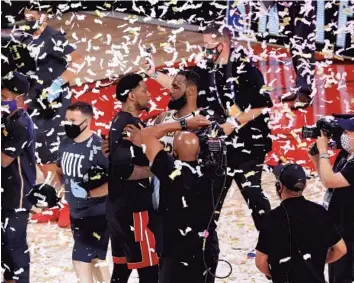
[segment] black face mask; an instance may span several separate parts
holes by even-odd
[[[207,63],[212,64],[213,64],[217,61],[220,56],[222,51],[223,51],[223,47],[220,52],[218,49],[220,45],[222,48],[222,44],[220,43],[214,48],[206,49],[208,48],[203,49],[205,50],[204,56],[207,61]]]
[[[81,130],[80,126],[87,120],[85,120],[79,125],[73,125],[75,124],[68,125],[67,123],[64,127],[67,137],[71,139],[75,139],[76,138],[85,130],[87,126]]]
[[[168,108],[172,110],[179,110],[186,105],[187,101],[186,94],[183,95],[183,96],[178,99],[174,100],[171,99],[168,104]]]
[[[39,27],[39,25],[37,25],[37,21],[35,20],[26,20],[26,25],[29,26],[29,30],[27,30],[28,33],[33,34]]]

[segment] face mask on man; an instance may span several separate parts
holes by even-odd
[[[171,99],[168,104],[168,108],[172,110],[179,110],[186,105],[187,101],[187,99],[186,94],[182,95],[179,99],[173,100]]]
[[[86,128],[87,126],[85,127],[81,130],[80,126],[87,120],[84,120],[80,125],[68,124],[67,124],[64,126],[65,132],[68,138],[73,139],[77,138]]]
[[[222,43],[220,43],[214,48],[205,48],[204,52],[204,56],[206,59],[208,64],[209,63],[215,63],[217,61],[221,54],[223,50],[223,48]],[[220,48],[221,46],[221,50],[219,50]]]
[[[17,109],[17,105],[16,100],[11,100],[9,101],[1,101],[1,105],[2,109],[1,112],[2,116],[4,116],[8,115]]]
[[[21,96],[17,96],[15,99],[11,100],[2,100],[1,103],[1,116],[3,117],[8,115],[15,111],[18,108],[17,103],[17,99]]]
[[[351,145],[352,141],[354,138],[350,137],[347,133],[343,133],[341,136],[341,142],[342,148],[348,152],[348,153],[352,153],[354,150],[354,146]]]
[[[28,28],[30,29],[26,30],[28,33],[33,34],[38,28],[39,30],[40,25],[39,21],[33,20],[26,20],[26,26],[30,27]]]

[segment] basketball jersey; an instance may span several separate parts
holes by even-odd
[[[169,123],[178,122],[184,119],[187,120],[192,118],[200,114],[200,109],[197,109],[197,110],[183,117],[179,118],[176,117],[176,114],[177,110],[172,110],[165,112],[164,116],[160,122],[160,124],[164,124]],[[171,132],[166,135],[160,139],[161,142],[164,146],[165,151],[172,153],[173,151],[173,146],[174,138],[177,133],[178,132]]]

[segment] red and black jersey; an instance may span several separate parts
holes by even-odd
[[[124,135],[124,129],[126,125],[131,124],[138,126],[143,124],[138,118],[133,116],[129,112],[120,111],[113,120],[109,134],[110,145],[109,166],[108,197],[108,202],[114,202],[116,210],[127,210],[135,212],[148,210],[152,208],[152,191],[149,180],[148,178],[139,180],[128,180],[132,173],[135,165],[144,166],[149,166],[149,162],[141,148],[134,145],[129,141],[123,139]]]

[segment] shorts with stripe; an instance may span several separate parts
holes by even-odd
[[[127,264],[129,269],[137,269],[157,265],[158,263],[158,257],[156,251],[155,237],[149,226],[149,211],[135,212],[126,212],[120,211],[119,214],[107,216],[110,230],[113,262],[116,264]]]

